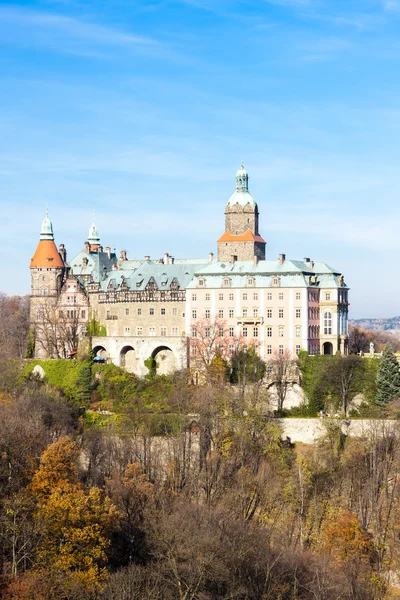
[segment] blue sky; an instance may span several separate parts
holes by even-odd
[[[343,272],[351,290],[351,317],[400,315],[399,296],[400,200],[400,0],[91,0],[41,1],[0,3],[0,199],[2,210],[0,260],[3,292],[29,293],[29,262],[36,246],[47,202],[57,244],[64,242],[71,258],[83,247],[94,209],[103,245],[127,249],[130,258],[159,257],[166,251],[175,256],[205,256],[216,249],[216,240],[224,231],[224,206],[234,188],[234,175],[242,158],[250,176],[250,189],[260,206],[261,232],[267,241],[269,259],[284,251],[288,258],[323,260]]]

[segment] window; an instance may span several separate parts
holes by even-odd
[[[167,327],[163,326],[160,329],[160,335],[162,336],[166,336],[167,334]]]
[[[284,337],[284,327],[282,326],[281,325],[278,329],[278,333],[279,337]]]
[[[224,313],[223,309],[220,309],[218,313],[219,318],[223,319],[222,318],[224,317]]]
[[[219,300],[222,301],[223,301],[224,297],[225,296],[221,293],[219,293]]]
[[[279,293],[279,300],[283,300],[284,296],[283,293]]]
[[[197,299],[197,294],[193,293],[192,296],[192,301],[196,301]]]
[[[296,308],[295,314],[296,316],[296,318],[300,318],[301,316],[301,310],[300,308]]]
[[[229,295],[229,300],[232,301],[234,300],[234,295],[235,294],[231,293]]]
[[[296,345],[296,355],[299,355],[301,348],[301,346],[300,345]]]
[[[229,330],[229,337],[234,337],[234,327],[230,327]]]
[[[223,281],[223,286],[225,287],[229,287],[230,285],[230,280],[227,278],[226,277]]]
[[[210,295],[211,294],[207,293],[205,295],[205,301],[210,301]]]
[[[156,334],[156,332],[155,327],[149,327],[149,336],[155,336]]]
[[[177,308],[173,308],[172,313],[173,311],[173,316],[175,316],[179,313],[178,312]]]
[[[247,337],[248,332],[248,328],[247,327],[243,327],[242,332],[243,337]]]
[[[283,345],[279,345],[279,349],[278,351],[279,355],[283,355],[284,353],[284,347]]]
[[[234,318],[234,309],[229,309],[229,318]]]
[[[211,329],[210,327],[206,327],[205,330],[205,337],[210,337],[211,333]]]
[[[242,315],[243,317],[247,317],[247,312],[248,314],[247,308],[243,308],[242,311]]]
[[[243,352],[247,352],[247,345],[244,344],[242,347]]]
[[[179,332],[178,327],[172,327],[172,335],[174,336],[178,336],[179,334]]]
[[[140,315],[142,314],[142,309],[140,308],[137,309],[137,314]]]
[[[198,328],[194,327],[192,329],[192,337],[195,338],[197,337],[197,329]]]
[[[204,286],[205,282],[205,280],[203,279],[199,279],[198,281],[198,285],[200,286]]]
[[[332,314],[330,311],[326,311],[324,314],[324,334],[328,335],[332,334]]]
[[[258,317],[258,308],[253,308],[253,315],[254,317]]]
[[[197,353],[197,346],[193,346],[192,349],[192,355],[194,355],[194,357]]]
[[[296,292],[296,300],[300,300],[301,298],[301,294],[300,292]]]
[[[272,318],[272,309],[267,309],[266,314],[267,318]]]
[[[268,326],[267,329],[267,337],[272,337],[272,327]]]
[[[331,299],[331,295],[328,291],[326,294],[325,292],[325,300],[329,301]]]
[[[295,336],[297,337],[301,337],[301,330],[300,326],[296,326],[295,331]]]
[[[192,319],[196,319],[197,317],[197,312],[196,310],[192,310]]]
[[[278,311],[278,316],[279,318],[283,318],[284,316],[284,311],[281,307]]]
[[[149,311],[149,313],[152,317],[154,314],[154,308],[150,308]]]
[[[59,312],[59,317],[62,318],[63,318],[63,312],[61,309]]]
[[[233,344],[229,344],[228,351],[229,349],[229,354],[232,355],[234,350],[234,348]]]
[[[272,280],[272,284],[276,286],[277,286],[279,282],[278,278],[273,278]]]
[[[165,308],[161,308],[160,311],[161,315],[165,315],[166,314],[166,310]]]
[[[125,335],[130,335],[131,331],[130,327],[125,327],[124,330]]]
[[[242,299],[245,301],[247,301],[247,293],[243,293]]]
[[[254,338],[258,337],[258,327],[254,327],[253,330],[253,336]]]
[[[267,365],[267,369],[266,370],[268,375],[271,375],[273,372],[273,367],[271,365]]]
[[[219,327],[218,330],[218,335],[219,337],[223,337],[224,335],[224,329],[223,327]]]
[[[106,318],[109,319],[111,318],[111,315],[110,310],[107,310],[106,314]]]
[[[267,300],[272,300],[272,293],[267,293]]]
[[[258,293],[254,293],[253,295],[253,299],[256,301],[258,301]]]
[[[248,286],[254,286],[254,279],[252,278],[248,278],[247,283]]]
[[[210,311],[211,310],[207,309],[205,311],[205,318],[208,319],[210,318]]]
[[[45,296],[47,295],[47,291],[46,289],[42,289],[41,291],[41,295]]]
[[[272,355],[272,345],[267,345],[266,347],[266,351],[267,355]]]

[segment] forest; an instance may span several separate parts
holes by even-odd
[[[382,599],[395,597],[400,574],[400,430],[388,417],[397,417],[394,400],[399,396],[398,364],[388,346],[379,361],[354,355],[347,357],[299,357],[300,380],[309,400],[305,406],[285,412],[285,397],[279,415],[269,408],[268,388],[263,383],[264,370],[253,354],[237,355],[227,371],[218,359],[203,385],[194,385],[185,371],[162,377],[150,363],[148,376],[141,380],[114,365],[94,365],[89,353],[76,360],[37,361],[24,358],[29,337],[26,330],[24,343],[12,345],[0,334],[0,523],[1,597],[7,600],[131,600]],[[315,445],[294,444],[283,438],[278,416],[300,413],[311,417],[324,411],[332,416],[322,416],[326,433]],[[336,411],[342,414],[352,411],[379,419],[360,439],[344,436]],[[361,392],[365,400],[359,409],[351,408],[351,398]],[[14,300],[10,314],[24,311],[24,302]],[[45,376],[34,369],[39,364]]]

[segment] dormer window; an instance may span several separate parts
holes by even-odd
[[[198,285],[200,286],[204,286],[205,284],[205,280],[202,278],[201,277],[198,281]]]
[[[230,279],[228,278],[224,278],[223,281],[223,287],[230,287]]]
[[[254,278],[250,277],[249,277],[247,281],[247,285],[251,287],[255,286],[254,285]]]
[[[280,278],[278,277],[273,277],[272,280],[272,286],[275,287],[279,287],[280,285]]]

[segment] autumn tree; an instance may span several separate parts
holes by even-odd
[[[192,367],[200,372],[204,376],[207,383],[211,385],[216,374],[216,364],[214,360],[217,356],[219,361],[228,359],[229,353],[229,339],[225,321],[218,319],[212,320],[207,319],[197,322],[192,327],[190,341],[190,351]],[[221,372],[219,368],[218,375],[219,377]]]
[[[244,387],[248,384],[253,384],[259,382],[264,378],[266,371],[266,363],[260,358],[254,345],[250,345],[245,351],[243,348],[237,348],[231,358],[231,383]]]
[[[4,293],[0,291],[0,359],[13,358],[21,358],[25,357],[27,347],[29,328],[29,296],[8,296]]]
[[[30,486],[30,490],[36,502],[35,517],[41,524],[42,532],[35,562],[35,570],[48,573],[49,593],[54,593],[59,583],[58,578],[51,578],[55,573],[64,575],[63,585],[78,585],[85,591],[100,589],[106,574],[102,566],[107,561],[106,551],[109,545],[109,535],[115,512],[113,505],[102,493],[99,488],[91,487],[87,493],[79,482],[76,464],[78,448],[70,438],[64,437],[48,447],[43,453],[39,469],[34,475]]]

